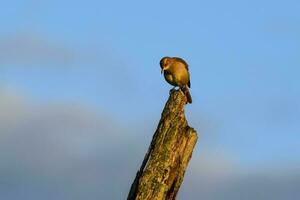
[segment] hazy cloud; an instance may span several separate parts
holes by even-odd
[[[88,76],[87,80],[94,80],[100,86],[109,91],[118,89],[118,93],[123,99],[127,90],[133,91],[140,90],[140,87],[136,86],[136,82],[141,82],[138,75],[138,65],[134,63],[124,55],[117,52],[118,51],[108,44],[105,44],[98,41],[92,41],[81,44],[74,42],[64,42],[41,34],[25,33],[21,33],[0,37],[0,62],[5,76],[5,71],[9,71],[10,68],[19,70],[20,68],[29,67],[33,67],[33,71],[27,71],[27,73],[35,73],[42,74],[43,71],[47,79],[53,74],[47,72],[48,68],[56,77],[63,76],[67,77],[73,75],[80,76],[75,79],[81,79]]]
[[[0,121],[1,132],[0,137],[0,199],[54,199],[58,200],[79,199],[122,199],[126,198],[127,193],[149,143],[151,138],[145,139],[145,135],[140,134],[149,127],[141,127],[135,130],[128,125],[122,124],[118,119],[83,105],[77,105],[68,103],[35,105],[18,93],[2,89],[0,93],[0,106],[1,110]],[[278,170],[274,168],[263,170],[250,170],[240,168],[225,152],[220,153],[204,152],[200,146],[200,151],[195,151],[188,170],[181,190],[179,194],[179,199],[204,199],[208,200],[243,199],[247,200],[258,199],[278,199],[293,200],[299,198],[299,191],[296,186],[300,184],[299,168]]]
[[[66,45],[64,45],[58,42],[32,34],[18,34],[0,38],[0,64],[20,64],[24,65],[41,64],[49,63],[52,64],[68,64],[76,61],[80,56],[80,54]]]
[[[299,23],[297,20],[293,19],[294,20],[289,19],[279,18],[276,19],[272,18],[273,19],[263,24],[263,29],[269,33],[271,33],[279,35],[284,35],[295,36],[299,39],[298,34],[299,36],[300,29],[298,23]]]

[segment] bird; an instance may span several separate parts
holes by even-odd
[[[184,59],[177,57],[170,57],[166,56],[160,59],[161,74],[162,73],[163,73],[165,80],[170,84],[174,86],[173,90],[177,85],[185,95],[187,99],[187,102],[191,104],[192,102],[192,98],[190,94],[189,89],[191,87],[190,80],[189,68],[187,63]]]

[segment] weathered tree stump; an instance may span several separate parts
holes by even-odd
[[[198,137],[196,132],[193,128],[189,127],[184,112],[184,107],[186,103],[186,96],[179,90],[171,90],[169,98],[162,113],[157,129],[153,136],[151,143],[139,171],[137,173],[134,181],[131,187],[127,200],[174,200],[183,180],[184,174],[191,156]]]

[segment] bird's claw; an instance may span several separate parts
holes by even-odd
[[[175,91],[176,91],[176,86],[172,88],[169,92],[169,94],[170,94]]]

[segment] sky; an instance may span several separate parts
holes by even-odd
[[[2,2],[0,12],[0,199],[16,200],[21,199],[67,200],[72,199],[125,199],[131,184],[145,154],[159,120],[171,86],[167,84],[160,73],[159,60],[165,56],[176,56],[184,58],[189,65],[191,77],[191,93],[194,103],[186,106],[186,116],[190,125],[198,131],[199,139],[177,199],[204,199],[208,200],[247,199],[295,200],[300,198],[300,81],[299,77],[300,71],[300,2],[295,0],[277,1],[264,0],[240,1],[235,0],[221,1],[100,1],[17,0]]]

